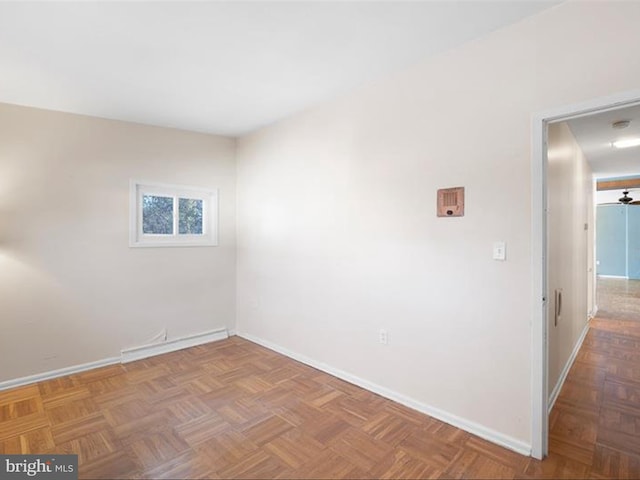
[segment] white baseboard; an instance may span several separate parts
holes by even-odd
[[[587,322],[573,350],[562,371],[558,380],[549,397],[548,408],[548,412],[550,413],[555,403],[571,367],[572,366],[588,332],[589,328],[589,322]]]
[[[93,369],[120,363],[120,357],[112,357],[96,361],[72,366],[19,378],[6,381],[0,383],[0,391],[35,383],[73,374]]]
[[[0,391],[48,380],[106,366],[129,362],[182,349],[228,338],[227,330],[224,328],[214,330],[169,341],[157,344],[149,345],[122,350],[120,357],[112,357],[83,364],[63,368],[42,373],[5,381],[0,383]]]
[[[608,275],[604,275],[598,274],[597,277],[602,278],[621,279],[629,279],[629,277],[627,276]]]
[[[226,328],[218,329],[193,335],[183,337],[165,342],[126,349],[121,350],[121,363],[126,363],[150,357],[216,341],[228,338],[228,334]]]
[[[243,332],[235,332],[239,336],[305,364],[389,399],[473,434],[526,456],[531,456],[531,445],[527,443],[496,431],[487,427],[408,397],[404,395],[321,362],[316,361],[306,356],[287,349],[273,343]]]

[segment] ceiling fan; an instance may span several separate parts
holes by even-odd
[[[628,190],[624,190],[623,193],[623,197],[619,198],[618,201],[618,202],[626,205],[631,203],[633,200],[633,198],[628,196],[629,192]]]
[[[622,197],[618,199],[618,202],[614,202],[604,203],[601,205],[616,205],[620,204],[627,205],[640,205],[640,200],[635,200],[631,197],[629,195],[630,192],[629,189],[625,189],[622,193],[624,193]]]

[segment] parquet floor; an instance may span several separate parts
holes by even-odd
[[[591,321],[590,329],[550,416],[550,458],[558,455],[589,467],[589,476],[596,478],[640,478],[640,280],[631,280],[598,278],[598,316]]]
[[[550,455],[543,463],[517,454],[237,337],[137,362],[98,369],[0,393],[0,453],[78,453],[81,478],[586,478],[640,478],[640,324],[630,320],[596,318],[551,416]]]

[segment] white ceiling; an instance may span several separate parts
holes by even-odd
[[[612,147],[611,143],[617,140],[640,137],[640,105],[596,114],[574,119],[567,122],[593,171],[596,178],[602,178],[635,175],[640,175],[640,147],[635,147],[620,149]],[[618,130],[612,128],[612,123],[621,120],[630,120],[631,124],[627,128]],[[621,196],[621,191],[613,195]]]
[[[555,1],[497,1],[351,2],[43,2],[0,2],[0,101],[129,121],[228,135],[240,135],[338,95],[358,85],[481,36],[559,3]]]

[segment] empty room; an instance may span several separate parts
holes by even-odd
[[[598,311],[596,289],[611,284],[596,276],[598,181],[625,178],[614,162],[621,145],[630,170],[640,158],[639,80],[640,1],[267,1],[87,1],[0,1],[0,478],[364,478],[639,478],[640,470],[640,324],[634,313]],[[580,125],[590,125],[598,134],[586,140]]]

